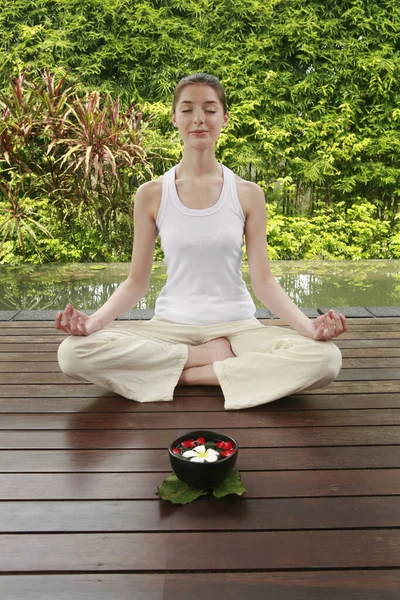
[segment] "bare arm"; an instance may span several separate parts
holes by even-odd
[[[145,183],[138,188],[135,199],[134,212],[134,238],[130,271],[126,280],[122,282],[108,300],[91,316],[76,310],[69,304],[64,311],[59,312],[55,321],[55,327],[74,335],[88,335],[100,329],[136,305],[145,295],[149,287],[153,260],[156,234],[156,227],[152,212],[152,199],[160,186],[158,181]]]
[[[341,314],[337,315],[333,310],[312,320],[308,318],[292,300],[271,273],[268,256],[266,236],[266,210],[264,194],[259,186],[249,181],[241,188],[249,208],[245,227],[246,247],[252,287],[255,294],[268,309],[281,318],[302,335],[318,340],[330,339],[344,333],[348,328],[345,317]]]

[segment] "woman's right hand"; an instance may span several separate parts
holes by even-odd
[[[66,332],[71,335],[76,335],[87,336],[96,331],[101,329],[103,325],[98,317],[93,316],[89,316],[82,312],[75,309],[72,304],[69,303],[64,310],[59,312],[56,317],[54,324],[55,328]]]

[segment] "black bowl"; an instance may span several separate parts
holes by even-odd
[[[238,454],[238,443],[230,436],[212,431],[206,430],[191,431],[181,436],[172,442],[168,449],[170,462],[173,471],[179,480],[193,487],[203,489],[217,486],[231,473],[235,466]],[[206,442],[211,440],[220,441],[230,441],[234,446],[236,451],[228,457],[225,457],[214,462],[202,462],[204,463],[193,462],[173,453],[172,449],[187,439],[197,438],[202,436]]]

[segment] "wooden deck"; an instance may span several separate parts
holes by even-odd
[[[175,401],[146,404],[134,403],[89,384],[75,382],[60,373],[55,353],[63,336],[48,322],[0,322],[0,501],[0,599],[5,600],[71,600],[181,600],[193,597],[211,600],[361,600],[397,600],[400,596],[400,318],[348,319],[350,330],[335,341],[345,358],[339,378],[326,389],[310,391],[250,410],[224,411],[220,387],[177,387]],[[216,429],[234,435],[241,447],[237,465],[248,494],[218,500],[208,495],[186,506],[175,506],[154,496],[158,485],[171,472],[166,447],[179,434],[198,428]]]

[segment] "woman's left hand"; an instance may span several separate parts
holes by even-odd
[[[319,341],[329,340],[338,336],[347,331],[348,327],[346,319],[342,314],[336,314],[332,309],[315,319],[310,320],[310,326],[304,331],[299,332],[305,336],[313,339]]]

